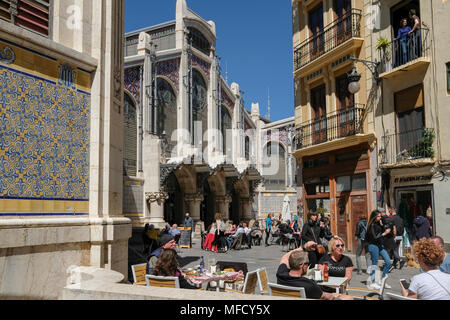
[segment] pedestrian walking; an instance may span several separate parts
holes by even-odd
[[[397,214],[397,210],[393,207],[392,206],[389,210],[389,211],[392,217],[390,218],[393,225],[394,240],[395,240],[394,248],[393,252],[394,256],[393,267],[395,269],[402,269],[406,261],[402,260],[399,253],[399,249],[403,239],[404,231],[405,233],[404,223],[403,219]],[[397,264],[400,262],[400,265]]]
[[[370,264],[371,265],[370,261],[370,257],[368,247],[368,243],[366,242],[366,238],[368,227],[368,221],[364,216],[358,223],[356,229],[355,236],[358,244],[357,247],[356,254],[357,274],[360,275],[362,271],[361,266],[361,256],[363,251],[364,251],[366,263],[366,271],[369,275]]]
[[[272,216],[269,214],[267,217],[266,222],[266,226],[265,230],[266,236],[265,243],[266,247],[269,246],[269,243],[268,243],[272,227],[273,222],[272,220]]]

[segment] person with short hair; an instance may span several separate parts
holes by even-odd
[[[421,267],[424,272],[412,278],[411,284],[408,289],[405,289],[401,283],[403,296],[422,300],[450,300],[450,274],[445,273],[437,268],[443,263],[445,256],[445,252],[432,240],[423,238],[413,244],[413,251],[415,256],[418,260]]]
[[[404,228],[404,222],[402,218],[397,214],[397,212],[396,208],[392,207],[388,209],[391,215],[390,221],[392,222],[394,238],[395,243],[394,246],[393,251],[394,259],[393,264],[393,268],[396,269],[399,262],[400,262],[399,270],[400,269],[401,270],[406,262],[406,261],[402,260],[400,256],[399,251],[400,245],[402,241],[405,229]]]
[[[184,226],[186,228],[191,228],[192,238],[194,237],[194,220],[190,217],[190,213],[186,213],[185,215]]]
[[[284,255],[282,258],[276,275],[278,284],[281,285],[293,287],[301,287],[305,289],[306,297],[309,299],[332,300],[354,300],[353,297],[341,294],[324,292],[315,281],[305,277],[310,263],[308,256],[308,253],[304,252],[302,248],[299,248]]]
[[[356,251],[356,256],[357,274],[360,275],[361,273],[361,256],[363,251],[365,252],[366,268],[366,272],[369,273],[370,259],[370,258],[367,241],[366,240],[368,224],[366,217],[362,217],[360,221],[358,223],[356,229],[355,236],[358,243]]]
[[[348,278],[348,281],[351,281],[352,277],[353,265],[352,260],[347,256],[343,254],[345,251],[345,242],[341,237],[335,236],[329,241],[328,248],[330,253],[325,255],[319,260],[319,267],[323,270],[325,263],[328,263],[329,271],[329,276],[333,277],[337,277]]]
[[[173,238],[174,237],[179,234],[181,234],[181,232],[178,228],[178,225],[176,224],[175,223],[169,231],[169,236],[170,234]]]

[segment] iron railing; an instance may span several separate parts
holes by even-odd
[[[396,68],[422,57],[429,57],[429,29],[422,28],[409,35],[404,39],[397,39],[391,42],[389,49],[384,50],[380,50],[380,73],[388,72]]]
[[[355,105],[344,110],[331,113],[325,117],[305,123],[304,125],[297,129],[296,140],[296,144],[297,150],[327,142],[355,135],[361,133],[363,129],[362,122],[364,111],[364,105]]]
[[[357,9],[353,9],[342,17],[337,19],[322,30],[299,45],[294,51],[294,64],[295,70],[297,70],[312,62],[337,47],[341,44],[354,37],[360,37],[362,11]]]
[[[435,133],[433,129],[422,128],[420,129],[410,131],[386,136],[381,139],[384,146],[383,152],[381,154],[381,164],[386,165],[395,164],[407,161],[429,158],[434,158],[435,154],[433,146],[435,138]]]

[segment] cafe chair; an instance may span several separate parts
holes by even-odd
[[[247,263],[241,262],[222,261],[218,261],[216,264],[218,270],[226,272],[237,272],[241,271],[244,273],[244,277],[247,273],[248,269]]]
[[[146,272],[146,268],[147,264],[145,263],[142,264],[132,265],[131,268],[133,276],[134,285],[140,285],[145,286],[146,284],[146,278],[145,280]]]
[[[384,278],[381,283],[380,288],[379,290],[372,290],[365,288],[361,288],[347,287],[346,292],[347,290],[347,294],[352,296],[356,298],[367,300],[384,300],[384,296],[385,286],[387,279],[388,278]]]
[[[391,300],[411,300],[416,301],[419,300],[414,298],[404,297],[404,296],[391,293],[387,292],[386,294],[389,298]]]
[[[269,285],[267,270],[266,268],[261,268],[257,270],[258,279],[258,283],[260,292],[260,294],[265,295],[269,294],[269,290],[268,283]]]
[[[244,284],[242,290],[238,290],[226,288],[225,289],[226,292],[236,292],[244,294],[252,295],[255,294],[257,285],[258,285],[258,276],[257,271],[251,271],[253,272],[248,272],[245,278]]]
[[[169,277],[161,276],[147,275],[145,276],[146,280],[146,285],[152,287],[177,288],[180,288],[179,279],[178,277]]]
[[[278,284],[269,283],[268,285],[269,291],[269,295],[272,296],[282,297],[289,298],[295,298],[306,299],[306,293],[304,288],[300,287],[294,287],[278,285]]]

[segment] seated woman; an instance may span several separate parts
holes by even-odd
[[[163,251],[158,261],[157,261],[155,269],[153,275],[157,276],[174,277],[178,277],[180,286],[180,288],[185,289],[198,289],[197,287],[192,285],[187,281],[182,273],[178,267],[178,262],[176,258],[177,254],[175,250],[171,249]]]
[[[348,278],[348,282],[350,282],[352,278],[353,264],[351,259],[343,254],[345,247],[345,243],[343,239],[335,235],[328,243],[328,248],[330,253],[323,256],[319,261],[319,268],[323,271],[325,263],[328,263],[329,273],[329,277],[344,277]],[[329,292],[335,292],[335,289],[324,287],[324,291]]]
[[[414,276],[408,289],[405,289],[402,284],[402,296],[423,300],[450,300],[450,275],[439,270],[439,267],[445,259],[445,252],[431,240],[430,240],[424,238],[414,243],[413,247],[413,251],[424,273]]]

